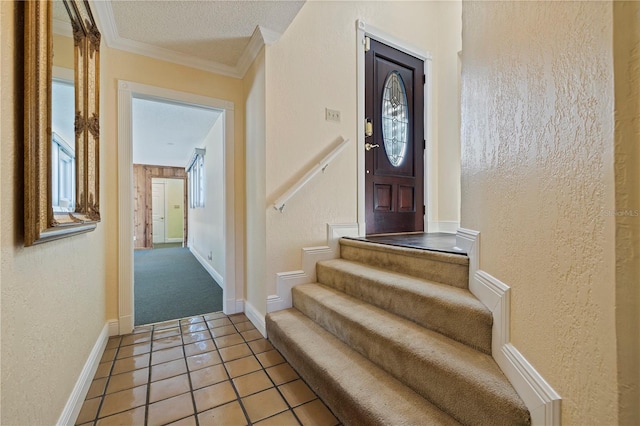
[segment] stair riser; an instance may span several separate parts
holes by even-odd
[[[521,413],[505,409],[496,410],[496,407],[509,406],[496,395],[490,394],[459,370],[448,371],[447,366],[438,364],[438,357],[431,358],[412,352],[411,348],[400,346],[387,337],[375,334],[363,324],[356,322],[319,300],[310,297],[295,286],[292,294],[295,307],[353,349],[367,358],[446,412],[464,424],[523,424]],[[478,361],[482,362],[484,356],[479,355]],[[407,330],[397,330],[406,334]],[[424,352],[425,348],[419,348]]]
[[[450,285],[461,288],[468,288],[469,271],[468,264],[450,263],[440,260],[439,261],[437,255],[433,258],[419,257],[415,257],[397,253],[341,244],[341,258],[366,264],[391,271],[397,272],[428,280]],[[457,255],[451,255],[447,256],[441,256],[442,259]]]
[[[338,270],[319,262],[317,268],[317,276],[318,282],[390,312],[415,322],[422,326],[438,332],[487,354],[491,354],[492,318],[490,312],[453,304],[448,301],[432,297],[422,297],[412,292],[381,280],[375,281],[364,277]]]

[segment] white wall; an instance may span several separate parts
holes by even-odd
[[[224,212],[225,208],[224,195],[224,118],[222,115],[215,123],[204,140],[203,147],[207,150],[204,158],[205,180],[205,207],[189,208],[188,218],[189,224],[188,233],[189,247],[196,252],[221,276],[225,277],[225,263]]]
[[[308,1],[277,43],[266,48],[266,169],[264,174],[266,201],[261,210],[266,218],[266,275],[261,279],[266,280],[266,294],[275,294],[275,273],[300,269],[300,248],[326,244],[326,223],[353,223],[357,221],[357,179],[356,136],[359,123],[356,116],[357,96],[356,50],[363,47],[356,45],[356,21],[361,18],[367,23],[423,51],[433,53],[435,67],[446,48],[453,51],[442,55],[449,62],[456,63],[454,41],[440,45],[441,19],[453,18],[452,26],[456,27],[455,12],[447,13],[447,18],[440,17],[439,2],[364,2],[356,1],[334,2]],[[336,158],[325,172],[302,189],[287,205],[283,213],[276,212],[269,204],[299,178],[314,161],[318,161],[339,136],[351,139],[351,145]],[[450,151],[455,149],[456,122],[445,114],[433,122],[433,134],[446,139],[445,158],[451,159]],[[434,94],[434,105],[439,105],[439,97],[456,98],[457,74],[441,73],[433,76],[433,85],[439,89]],[[440,191],[440,198],[451,197],[453,207],[447,207],[441,217],[456,221],[456,190],[450,195],[446,188]],[[341,123],[324,121],[326,107],[341,111]],[[454,172],[442,176],[443,181],[453,176],[452,187],[456,187],[457,178]],[[452,167],[455,172],[458,159],[454,159]],[[441,170],[447,170],[448,164],[441,164]],[[247,190],[252,182],[247,181]]]
[[[511,341],[561,396],[563,424],[616,424],[618,400],[615,319],[615,218],[602,213],[614,209],[613,31],[612,2],[464,2],[463,9],[462,120],[462,227],[481,231],[481,268],[511,287]]]
[[[0,59],[0,138],[2,142],[0,149],[1,164],[0,171],[0,267],[1,379],[0,424],[17,425],[56,424],[85,363],[105,324],[105,225],[101,222],[93,232],[25,248],[23,234],[23,142],[22,93],[17,88],[22,88],[23,72],[22,40],[14,36],[22,31],[20,11],[23,7],[20,2],[0,2]],[[106,176],[101,166],[101,180]]]

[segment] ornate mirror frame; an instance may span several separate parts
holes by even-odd
[[[75,211],[54,214],[52,203],[52,141],[51,116],[53,48],[52,21],[52,0],[30,0],[25,3],[25,84],[24,88],[25,102],[25,143],[24,147],[25,207],[25,247],[94,230],[100,220],[99,205],[99,58],[100,34],[96,26],[87,0],[63,0],[70,17],[74,42],[74,78],[76,113],[75,120],[75,168],[76,196]]]

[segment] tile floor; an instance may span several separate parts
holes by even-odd
[[[130,335],[110,338],[78,418],[77,425],[265,425],[304,425],[333,426],[339,423],[330,411],[283,358],[243,314],[227,316],[221,312],[139,327]]]

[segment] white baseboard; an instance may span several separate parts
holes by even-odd
[[[192,247],[189,247],[189,250],[204,268],[222,289],[224,289],[224,280],[220,273],[215,270],[199,252]]]
[[[110,328],[110,323],[106,323],[98,337],[80,374],[63,410],[57,422],[57,425],[74,425],[76,421],[94,377],[108,340]]]
[[[183,238],[181,237],[179,238],[165,238],[165,243],[181,243],[183,242]]]
[[[561,398],[555,391],[516,348],[510,342],[510,287],[501,281],[484,271],[480,269],[480,232],[464,229],[459,229],[457,233],[456,244],[467,252],[470,260],[469,277],[469,290],[492,312],[493,318],[492,341],[492,356],[525,404],[530,412],[533,425],[560,425],[561,409]]]
[[[120,332],[119,326],[119,322],[117,319],[107,320],[108,332],[108,336],[110,337],[119,335],[119,330]]]
[[[302,248],[302,270],[276,273],[276,295],[271,295],[267,297],[267,313],[285,309],[292,307],[291,292],[292,287],[298,285],[316,282],[316,264],[321,261],[340,257],[339,239],[346,236],[358,236],[358,224],[327,224],[327,245],[323,246],[306,248]]]
[[[428,221],[427,224],[427,232],[432,233],[438,232],[447,233],[456,233],[460,226],[459,222],[455,221]]]
[[[249,301],[245,301],[244,305],[245,309],[245,314],[253,324],[261,333],[266,339],[267,337],[265,317],[259,313],[259,312]]]

